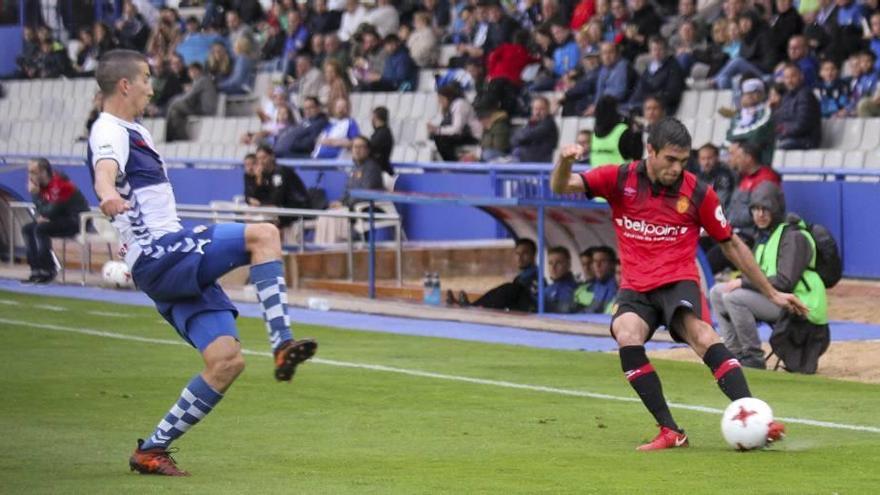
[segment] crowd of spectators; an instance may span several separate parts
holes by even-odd
[[[821,117],[880,116],[880,90],[877,85],[880,53],[880,14],[876,0],[817,0],[794,3],[790,0],[651,1],[645,0],[529,0],[515,3],[496,0],[304,0],[206,0],[203,17],[185,16],[162,0],[124,0],[118,13],[94,19],[94,12],[81,12],[72,20],[46,6],[28,14],[18,75],[22,77],[91,76],[101,54],[118,46],[146,52],[153,68],[155,97],[148,114],[169,117],[168,140],[187,139],[185,119],[193,115],[210,115],[217,109],[216,98],[191,73],[208,77],[218,95],[251,94],[257,69],[277,70],[285,75],[279,91],[284,91],[286,112],[277,105],[271,120],[261,116],[266,132],[253,141],[273,145],[278,133],[305,120],[305,99],[315,96],[332,123],[338,118],[336,104],[354,91],[410,91],[416,89],[420,67],[438,70],[437,86],[458,86],[448,90],[438,87],[441,112],[428,128],[442,160],[468,159],[549,162],[559,133],[551,121],[558,111],[564,116],[595,116],[600,98],[611,97],[624,117],[633,117],[657,102],[665,115],[675,114],[686,87],[734,89],[734,108],[721,111],[732,120],[728,138],[767,143],[765,150],[816,148],[821,138]],[[438,68],[441,43],[456,47],[447,69]],[[536,105],[530,95],[549,90],[559,95]],[[523,129],[516,129],[516,117],[528,119]],[[315,151],[300,146],[292,155]]]
[[[568,248],[561,246],[550,247],[547,252],[547,275],[549,280],[545,282],[544,297],[544,310],[553,313],[572,313],[613,314],[620,281],[619,263],[615,250],[609,246],[601,245],[588,248],[578,255],[582,271],[578,279],[572,271],[572,255]],[[537,312],[538,291],[537,287],[538,273],[536,264],[537,246],[531,239],[522,238],[515,240],[514,259],[518,273],[512,281],[504,283],[491,289],[472,302],[463,290],[456,295],[450,288],[446,294],[446,304],[450,306],[476,307],[527,312]]]

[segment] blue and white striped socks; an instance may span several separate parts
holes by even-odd
[[[200,375],[196,375],[183,390],[179,399],[160,423],[154,432],[143,444],[140,448],[144,450],[160,447],[166,449],[170,443],[181,436],[211,411],[222,398],[222,394],[214,390]]]
[[[250,281],[255,284],[259,301],[262,307],[263,316],[271,346],[274,352],[283,343],[293,339],[290,327],[290,319],[287,311],[288,307],[287,290],[283,273],[283,266],[281,260],[275,260],[251,266],[250,273]]]

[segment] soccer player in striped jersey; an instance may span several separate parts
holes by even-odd
[[[275,357],[275,378],[280,381],[291,381],[297,365],[315,355],[317,344],[313,339],[294,340],[290,330],[279,233],[274,225],[267,223],[237,224],[218,224],[185,229],[179,221],[173,192],[163,160],[156,150],[149,132],[137,122],[152,97],[149,66],[145,55],[129,50],[113,50],[103,56],[96,71],[96,78],[104,99],[104,109],[89,132],[88,161],[102,212],[110,217],[120,236],[122,253],[137,286],[153,300],[158,310],[183,339],[199,351],[205,363],[204,370],[190,380],[175,403],[146,440],[140,440],[129,461],[130,469],[146,474],[184,476],[189,474],[178,468],[168,452],[169,445],[207,415],[245,367],[235,322],[237,310],[215,280],[238,266],[250,265],[250,279],[256,286],[269,338]]]

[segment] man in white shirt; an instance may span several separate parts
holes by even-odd
[[[163,162],[147,129],[136,122],[147,106],[153,94],[147,60],[143,54],[129,50],[113,50],[103,56],[96,71],[96,78],[104,99],[103,111],[92,127],[89,138],[88,161],[101,211],[112,218],[122,242],[122,252],[136,285],[154,301],[159,311],[183,339],[200,351],[206,367],[188,383],[178,399],[147,440],[141,440],[129,460],[131,469],[146,474],[185,476],[168,453],[168,446],[211,411],[245,367],[235,324],[236,309],[215,280],[238,266],[251,265],[250,279],[256,285],[270,341],[275,352],[275,378],[286,382],[292,378],[297,365],[314,355],[318,345],[312,340],[294,340],[290,331],[278,228],[269,223],[237,224],[217,224],[186,229],[179,223],[173,191]]]

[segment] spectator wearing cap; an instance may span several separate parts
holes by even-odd
[[[748,79],[742,82],[742,94],[740,98],[740,108],[734,112],[721,110],[718,112],[732,117],[726,137],[728,142],[746,142],[752,144],[755,148],[762,150],[760,159],[761,163],[771,163],[775,147],[774,124],[771,110],[768,105],[764,83],[759,79]]]
[[[462,94],[460,87],[455,83],[450,83],[440,87],[437,91],[440,114],[427,124],[428,134],[435,143],[439,154],[444,161],[458,161],[457,148],[462,145],[476,144],[482,133],[482,127],[471,104]]]
[[[646,97],[652,95],[661,101],[667,114],[675,114],[680,102],[685,86],[685,75],[674,56],[668,53],[668,47],[665,40],[657,36],[652,36],[649,41],[650,62],[636,84],[635,90],[623,109],[636,109],[641,107]]]
[[[413,91],[417,83],[418,73],[418,68],[409,53],[408,49],[401,42],[397,34],[390,34],[385,37],[383,48],[387,57],[385,61],[381,75],[371,72],[367,74],[366,82],[361,89],[368,91]]]
[[[583,55],[581,65],[582,73],[570,73],[569,77],[576,76],[566,88],[563,96],[560,102],[563,116],[579,116],[584,115],[589,106],[595,101],[595,92],[601,65],[599,61],[599,50],[592,48],[588,48]]]
[[[367,13],[366,22],[374,26],[380,38],[383,38],[392,33],[397,33],[399,26],[399,13],[390,0],[377,0],[377,6]]]
[[[513,156],[518,162],[535,163],[551,163],[553,152],[557,145],[559,135],[557,126],[553,117],[550,113],[549,101],[545,97],[539,96],[532,99],[531,114],[526,125],[515,132],[510,140],[513,148]]]
[[[810,88],[805,85],[800,68],[796,65],[789,63],[783,70],[783,80],[786,90],[779,108],[774,114],[776,132],[777,148],[782,149],[811,149],[818,148],[821,140],[821,110],[818,100]]]

